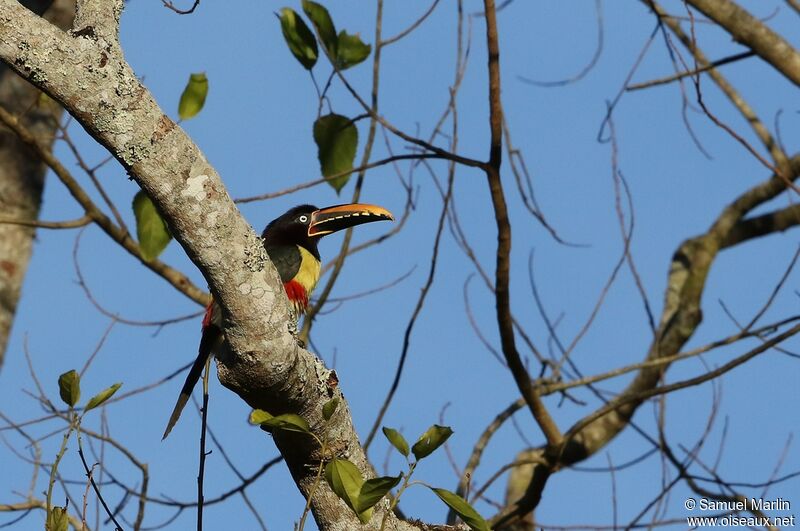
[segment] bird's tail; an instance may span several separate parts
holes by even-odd
[[[198,355],[189,372],[186,379],[162,437],[162,441],[167,437],[177,422],[192,393],[193,389],[199,380],[204,367],[211,356],[214,345],[221,337],[222,333],[220,328],[213,324],[204,322],[204,326],[200,343]]]

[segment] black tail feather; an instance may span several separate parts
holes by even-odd
[[[187,376],[175,406],[170,417],[162,438],[163,441],[169,434],[178,420],[191,395],[194,388],[201,376],[203,369],[212,353],[212,348],[221,336],[221,331],[216,325],[210,324],[203,329],[198,355],[191,368]]]

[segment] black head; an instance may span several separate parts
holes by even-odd
[[[317,244],[318,238],[308,235],[309,228],[312,220],[312,214],[319,209],[315,206],[306,204],[294,207],[269,223],[262,233],[262,237],[267,242],[271,244],[293,244],[300,245],[309,250],[313,254],[318,257]]]
[[[261,235],[268,245],[283,245],[296,244],[305,248],[318,258],[317,242],[323,236],[358,225],[375,221],[394,219],[390,212],[378,206],[356,203],[352,204],[337,205],[320,209],[312,205],[301,205],[291,209],[268,224]]]

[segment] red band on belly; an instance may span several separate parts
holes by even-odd
[[[292,280],[283,284],[288,298],[293,303],[304,310],[308,304],[308,297],[306,289],[297,281]]]
[[[204,329],[208,327],[212,323],[213,317],[213,312],[214,302],[212,301],[206,308],[204,317],[202,323],[202,328]]]

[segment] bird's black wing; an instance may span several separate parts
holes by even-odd
[[[282,244],[276,245],[271,245],[267,242],[266,249],[271,262],[275,265],[281,277],[281,281],[285,283],[293,279],[300,269],[302,258],[300,251],[296,245],[286,245]]]

